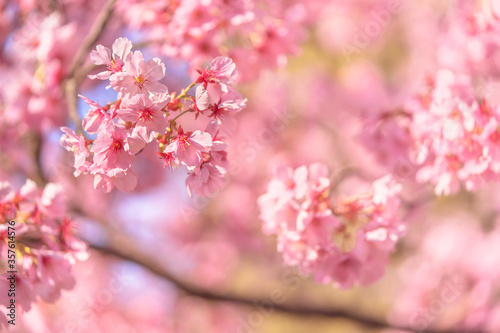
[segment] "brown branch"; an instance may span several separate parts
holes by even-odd
[[[83,66],[82,67],[77,73],[76,76],[76,80],[79,82],[94,70],[99,67],[93,64],[94,63],[90,63]]]
[[[78,84],[73,77],[65,82],[64,88],[66,97],[68,112],[69,116],[71,120],[75,125],[75,129],[77,134],[83,134],[82,121],[78,113],[77,88]]]
[[[43,137],[35,133],[30,133],[27,138],[30,151],[34,163],[33,167],[33,171],[28,177],[36,182],[40,186],[45,186],[48,181],[43,172],[41,157],[41,150],[43,142]]]
[[[144,250],[144,246],[138,247],[134,241],[119,231],[111,228],[108,224],[102,227],[107,229],[108,244],[105,246],[87,241],[90,245],[90,247],[104,254],[113,256],[139,265],[161,278],[165,279],[173,284],[180,290],[189,295],[199,297],[209,301],[228,302],[249,307],[254,307],[259,304],[269,304],[270,300],[265,299],[261,299],[235,294],[230,292],[206,290],[181,279],[171,272],[159,261],[151,254]],[[316,316],[321,317],[346,319],[374,329],[393,329],[424,333],[457,333],[457,330],[450,331],[429,329],[423,330],[418,330],[408,327],[393,325],[383,320],[373,318],[341,309],[328,309],[309,306],[305,304],[279,304],[272,302],[272,311],[301,316]]]
[[[78,113],[77,99],[78,87],[85,76],[85,72],[88,67],[83,67],[84,60],[91,48],[98,39],[103,31],[113,12],[114,6],[117,0],[108,0],[99,14],[90,30],[90,32],[84,40],[68,70],[67,77],[64,86],[69,116],[71,120],[75,125],[76,133],[79,134],[83,134],[83,130],[80,117]]]
[[[105,27],[111,16],[112,15],[114,6],[117,0],[108,0],[99,14],[90,30],[90,31],[77,52],[75,57],[72,63],[69,68],[67,77],[75,77],[75,74],[80,67],[83,63],[85,58],[93,45],[97,41]]]
[[[336,172],[335,173],[332,178],[331,183],[332,183],[331,192],[335,191],[344,180],[350,177],[356,176],[357,177],[363,180],[367,181],[370,179],[368,175],[360,168],[359,168],[354,165],[349,165],[347,166],[342,168]]]

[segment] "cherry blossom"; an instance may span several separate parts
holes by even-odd
[[[180,126],[177,132],[177,137],[173,139],[172,143],[165,148],[164,152],[170,153],[181,163],[189,167],[195,167],[200,165],[203,159],[204,153],[208,153],[212,144],[212,137],[207,133],[199,130],[192,132],[184,132]]]
[[[72,129],[65,127],[60,128],[65,134],[61,138],[60,143],[65,149],[74,153],[75,160],[74,165],[75,171],[74,173],[75,177],[78,176],[83,172],[85,172],[90,164],[87,159],[90,155],[88,148],[88,142],[82,135],[78,136]]]
[[[145,62],[143,55],[140,51],[134,51],[126,61],[125,64],[125,71],[116,74],[110,77],[110,85],[117,91],[121,92],[126,96],[131,96],[139,93],[148,95],[150,93],[167,93],[168,90],[166,86],[159,82],[165,75],[165,67],[158,58],[151,59]]]
[[[498,228],[488,232],[483,232],[476,223],[463,223],[467,218],[460,214],[446,218],[443,222],[433,226],[423,236],[422,242],[415,254],[407,259],[400,269],[399,274],[403,277],[404,283],[398,294],[397,300],[390,314],[390,318],[393,323],[405,324],[414,329],[419,330],[429,327],[435,322],[447,323],[443,328],[451,327],[478,331],[496,331],[499,327],[496,318],[498,307],[498,300],[491,296],[499,289],[493,281],[498,278],[500,271],[490,264],[498,259],[498,242],[500,235]],[[461,311],[462,306],[467,306],[469,311]],[[436,311],[439,304],[441,307],[440,311]],[[484,255],[489,252],[491,256]],[[432,279],[427,278],[432,275]]]
[[[21,254],[16,261],[15,271],[16,295],[16,300],[22,312],[30,311],[33,302],[40,298],[47,302],[54,302],[61,296],[61,290],[71,290],[76,283],[73,271],[73,267],[77,260],[86,260],[88,256],[86,245],[73,235],[74,231],[73,225],[66,216],[66,211],[63,186],[59,184],[48,183],[41,192],[33,181],[27,180],[25,184],[15,193],[9,183],[0,182],[0,252],[6,259],[9,239],[7,231],[9,221],[15,221],[15,229],[16,249]],[[6,307],[10,301],[3,294],[0,300]],[[2,284],[8,283],[7,274],[2,275]],[[0,317],[4,314],[0,313]]]
[[[428,331],[500,332],[499,276],[500,138],[500,8],[498,0],[457,1],[329,0],[205,0],[37,1],[0,1],[0,70],[4,83],[0,92],[0,267],[17,271],[0,277],[0,290],[9,290],[14,282],[16,297],[0,292],[0,332],[12,325],[6,305],[16,302],[16,330],[24,332],[254,332],[289,328],[290,320],[302,313],[337,316],[353,330],[368,331],[386,327],[386,333]],[[298,322],[297,331],[322,331],[320,321]],[[15,241],[10,226],[15,222]],[[272,316],[278,310],[286,316]]]
[[[125,129],[115,126],[106,126],[93,144],[91,150],[94,154],[94,163],[98,166],[107,169],[119,168],[124,170],[129,168],[133,162],[135,158],[134,154],[139,150],[132,150],[133,145],[130,144],[131,138],[127,137]]]
[[[197,169],[188,176],[186,180],[186,186],[188,190],[188,194],[192,197],[193,194],[197,194],[199,196],[209,196],[217,190],[222,189],[226,182],[225,175],[225,169],[217,167],[211,163],[204,163]]]
[[[127,38],[123,37],[115,40],[112,47],[112,57],[110,50],[102,45],[97,45],[96,50],[91,52],[90,56],[92,61],[96,65],[106,65],[106,71],[101,72],[96,75],[89,75],[89,78],[94,79],[98,79],[105,80],[109,78],[113,74],[122,72],[124,70],[125,62],[130,54],[131,54],[132,44]]]
[[[168,125],[168,120],[165,115],[166,114],[160,110],[169,102],[169,96],[165,94],[160,96],[156,96],[151,99],[142,94],[140,95],[136,95],[122,104],[122,108],[117,111],[118,116],[126,122],[130,122],[135,124],[135,133],[145,141],[149,143],[160,133],[164,133]]]
[[[397,241],[404,233],[406,227],[397,217],[399,202],[398,195],[402,187],[389,175],[374,182],[370,191],[350,196],[339,195],[336,206],[331,205],[329,194],[331,184],[326,166],[321,164],[312,164],[308,166],[302,166],[294,170],[281,166],[276,169],[274,179],[268,184],[268,191],[259,197],[258,202],[261,212],[260,216],[263,221],[263,231],[269,234],[278,234],[278,251],[282,253],[285,263],[289,265],[298,265],[301,270],[309,274],[313,274],[319,283],[332,283],[343,288],[348,288],[355,284],[367,285],[382,277],[384,273],[384,268],[388,263],[388,256],[392,252]]]
[[[404,160],[410,167],[417,169],[415,175],[417,181],[434,184],[435,193],[439,195],[450,195],[456,193],[463,187],[469,191],[473,191],[489,180],[498,179],[497,128],[496,124],[500,116],[498,106],[491,104],[488,100],[477,97],[474,91],[471,76],[441,69],[434,77],[430,77],[427,91],[408,100],[403,111],[388,112],[370,125],[363,139],[367,147],[375,147],[371,141],[375,136],[380,144],[392,145],[388,147],[381,146],[377,152],[379,159],[383,158],[385,163],[394,169]],[[392,129],[385,142],[379,140],[382,125]],[[396,152],[394,157],[381,157],[382,150]]]
[[[236,66],[230,58],[224,57],[218,57],[213,59],[210,63],[210,69],[206,68],[203,72],[199,71],[200,75],[196,82],[203,83],[203,86],[206,90],[209,85],[212,87],[215,86],[219,89],[224,93],[228,93],[228,84],[234,83],[237,77],[237,73]]]
[[[109,192],[116,188],[126,192],[132,191],[137,184],[137,177],[131,169],[139,153],[149,144],[154,143],[158,145],[158,156],[164,161],[164,165],[171,170],[180,165],[186,166],[190,173],[185,183],[190,196],[194,193],[205,196],[223,187],[227,167],[229,165],[226,151],[228,138],[219,131],[218,124],[224,122],[234,125],[234,119],[229,118],[246,107],[246,99],[231,86],[235,79],[237,71],[231,59],[224,57],[215,58],[211,63],[211,70],[207,69],[188,87],[179,93],[168,93],[168,88],[159,81],[165,76],[165,65],[157,58],[145,60],[140,50],[132,52],[132,44],[125,38],[118,38],[113,45],[113,59],[110,58],[110,51],[103,46],[98,46],[98,50],[91,53],[91,60],[97,64],[119,65],[116,70],[100,75],[104,79],[109,79],[111,86],[118,92],[116,100],[104,105],[80,95],[90,108],[87,114],[83,117],[82,128],[89,134],[96,134],[95,139],[90,140],[84,135],[78,135],[72,130],[66,127],[61,128],[64,134],[60,141],[65,149],[74,153],[75,159],[75,176],[90,174],[94,176],[94,187]],[[206,127],[206,132],[199,129],[185,132],[178,119],[186,113],[194,113],[196,121],[201,114],[214,118]],[[205,87],[218,86],[212,100]],[[196,84],[196,96],[188,96],[188,91]],[[194,102],[189,106],[185,101]]]
[[[104,123],[108,123],[111,119],[111,115],[97,102],[95,102],[85,97],[86,96],[79,95],[79,97],[83,99],[91,108],[88,112],[84,117],[82,123],[83,128],[87,133],[92,134],[96,133],[101,125]]]

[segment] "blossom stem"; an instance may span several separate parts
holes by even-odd
[[[184,89],[182,89],[181,93],[177,96],[175,97],[178,99],[185,98],[187,97],[187,93],[196,83],[197,85],[197,81],[194,81],[188,86]]]
[[[169,122],[172,124],[174,122],[180,117],[185,114],[189,112],[191,112],[191,110],[187,110],[183,112],[178,115],[172,120]]]

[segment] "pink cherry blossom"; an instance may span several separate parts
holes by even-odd
[[[84,117],[82,123],[83,128],[87,133],[92,134],[96,133],[101,125],[104,123],[105,124],[110,121],[112,117],[107,112],[98,102],[95,102],[85,97],[86,96],[79,95],[79,97],[83,99],[91,108],[88,112]]]
[[[118,168],[124,170],[128,169],[134,161],[136,151],[131,149],[132,147],[129,143],[131,140],[124,129],[119,127],[110,125],[101,130],[100,134],[95,140],[91,149],[94,154],[94,162],[97,166],[108,169]]]
[[[159,157],[164,160],[164,167],[166,167],[170,169],[170,171],[171,171],[176,168],[176,166],[180,164],[180,163],[176,157],[175,158],[172,152],[165,153],[161,152],[158,152]]]
[[[66,216],[66,202],[64,198],[64,187],[60,184],[48,183],[41,192],[33,181],[27,180],[18,192],[14,193],[11,187],[4,183],[0,185],[0,253],[7,255],[7,242],[12,243],[12,236],[8,238],[7,227],[7,221],[15,221],[16,256],[15,269],[9,269],[15,271],[16,299],[16,305],[20,314],[29,311],[34,303],[40,298],[48,302],[54,302],[60,297],[61,289],[71,290],[75,284],[73,268],[77,260],[84,260],[88,257],[86,245],[73,236],[67,226],[71,224]],[[2,294],[0,301],[1,305],[7,305],[11,301]],[[3,274],[0,284],[10,283]],[[14,214],[9,216],[12,209]],[[8,249],[13,249],[11,244]]]
[[[36,290],[34,290],[32,283],[29,278],[20,273],[15,274],[16,295],[17,293],[16,302],[19,306],[20,304],[21,311],[26,312],[30,310],[33,302],[35,301],[37,297]],[[1,280],[0,284],[3,290],[10,290],[10,282],[6,278],[11,276],[9,275],[11,274],[5,273],[1,275]],[[5,306],[9,306],[8,302],[10,301],[6,296],[2,295],[0,299],[1,304]],[[32,273],[29,277],[33,277]]]
[[[64,188],[61,186],[63,185],[50,183],[46,185],[41,194],[38,203],[38,209],[45,214],[57,218],[61,218],[65,216],[66,203],[64,195]]]
[[[357,283],[367,285],[380,278],[384,273],[384,268],[388,261],[388,254],[393,251],[396,242],[406,228],[395,218],[400,201],[397,197],[401,189],[391,176],[387,176],[374,182],[370,191],[349,197],[340,195],[336,207],[332,207],[328,194],[331,185],[326,166],[319,164],[313,164],[308,167],[303,166],[293,170],[283,167],[276,168],[275,177],[269,184],[268,192],[259,197],[258,202],[261,212],[260,218],[264,221],[263,229],[267,234],[278,234],[278,251],[282,253],[285,261],[288,265],[298,265],[301,270],[309,274],[314,274],[316,280],[323,283],[332,283],[343,288],[348,288]]]
[[[369,126],[362,136],[366,147],[375,150],[379,160],[396,173],[406,177],[412,175],[419,182],[428,182],[434,185],[435,193],[439,195],[450,195],[459,191],[462,187],[469,191],[476,191],[487,181],[499,178],[498,167],[497,130],[500,113],[498,106],[476,96],[470,76],[448,70],[439,70],[434,77],[429,77],[426,91],[409,99],[402,110],[384,113],[375,119],[375,123]],[[409,169],[404,173],[398,168],[402,165]]]
[[[138,94],[144,94],[155,93],[160,94],[169,92],[166,86],[159,82],[165,75],[165,65],[157,58],[151,59],[145,62],[143,55],[140,51],[136,51],[129,56],[125,63],[125,72],[118,73],[110,77],[110,84],[113,89],[126,95],[127,96],[132,96]]]
[[[191,168],[198,166],[202,163],[204,157],[204,153],[208,153],[212,145],[212,138],[210,134],[199,130],[192,132],[184,132],[181,127],[179,127],[177,137],[165,148],[164,153],[170,153],[183,164]]]
[[[211,154],[213,155],[214,153],[226,150],[228,146],[228,142],[229,138],[221,131],[220,132],[220,127],[217,121],[215,120],[211,120],[207,125],[205,129],[205,132],[209,134],[212,138]]]
[[[165,114],[161,109],[169,102],[169,96],[165,94],[151,98],[141,94],[142,95],[136,95],[123,103],[121,108],[117,111],[118,117],[124,120],[135,124],[134,132],[141,138],[148,143],[155,139],[158,134],[164,134],[168,125],[168,120],[165,115]]]
[[[102,189],[106,192],[110,192],[116,187],[124,192],[130,192],[136,187],[137,183],[137,177],[132,170],[128,169],[122,170],[124,169],[116,168],[105,170],[97,166],[93,165],[89,169],[90,174],[94,175],[94,189]]]
[[[235,128],[235,120],[226,121],[227,116],[241,111],[246,105],[246,100],[229,84],[233,83],[236,73],[235,64],[228,58],[221,57],[212,62],[214,71],[205,73],[205,79],[212,75],[210,86],[217,86],[214,97],[218,101],[213,103],[209,94],[202,84],[196,87],[196,96],[189,96],[186,89],[171,102],[171,97],[177,94],[169,95],[165,86],[158,82],[164,76],[165,67],[157,58],[145,61],[141,52],[132,53],[128,39],[118,39],[113,46],[119,47],[121,51],[114,49],[113,61],[117,59],[123,60],[124,65],[117,71],[109,75],[111,84],[118,92],[117,100],[103,106],[81,95],[90,108],[83,120],[83,129],[90,134],[96,134],[96,139],[90,140],[64,128],[65,134],[61,142],[67,150],[75,152],[75,175],[88,174],[94,176],[94,188],[102,188],[108,192],[116,187],[128,193],[136,187],[137,179],[131,168],[137,154],[151,142],[159,145],[158,155],[170,169],[180,165],[186,165],[190,173],[188,191],[192,189],[199,194],[212,192],[214,187],[220,188],[221,181],[229,165],[227,157],[227,137],[217,128],[223,119],[226,123],[224,131],[228,132],[228,124]],[[195,112],[195,120],[202,114],[215,118],[207,127],[207,132],[196,130],[185,133],[181,125],[175,121],[186,112]],[[109,60],[109,51],[99,46],[98,51],[93,53],[93,59],[101,63]],[[170,112],[183,111],[183,98],[194,102],[188,109],[176,116],[170,117]]]
[[[213,59],[210,63],[210,69],[206,68],[203,72],[199,71],[200,75],[196,82],[203,83],[204,88],[207,89],[208,85],[215,85],[224,93],[228,93],[228,84],[232,84],[236,80],[237,74],[236,66],[230,58],[224,57],[218,57]]]
[[[224,120],[228,116],[232,116],[242,110],[246,107],[246,100],[237,92],[233,89],[231,89],[226,93],[221,94],[219,98],[213,104],[211,108],[212,112],[209,116],[220,120]]]
[[[417,179],[422,182],[429,181],[434,184],[436,193],[448,195],[457,192],[463,184],[467,190],[475,190],[487,179],[493,175],[490,169],[496,162],[495,156],[488,154],[492,151],[483,149],[493,137],[484,137],[483,128],[493,119],[500,117],[497,107],[490,107],[487,101],[480,102],[475,100],[469,76],[455,74],[449,71],[440,71],[437,76],[429,96],[430,104],[426,106],[415,102],[411,103],[408,108],[413,113],[413,120],[410,126],[410,131],[415,141],[414,149],[425,153],[422,157],[422,166],[417,174]],[[431,122],[434,126],[428,126]]]
[[[229,163],[227,159],[227,138],[223,133],[219,131],[219,126],[216,120],[212,120],[207,126],[205,130],[212,138],[211,150],[203,155],[203,160],[199,166],[196,166],[188,176],[186,180],[186,187],[191,198],[194,193],[201,197],[211,195],[216,191],[222,189],[227,182],[226,178],[227,168],[229,167]]]
[[[99,79],[104,80],[108,79],[111,75],[122,72],[124,70],[125,62],[130,54],[131,54],[132,44],[127,38],[122,37],[115,40],[112,47],[112,57],[110,53],[110,50],[102,45],[97,45],[96,51],[92,51],[90,55],[92,62],[96,65],[106,65],[106,71],[101,72],[96,75],[89,75],[89,78],[94,79]]]
[[[193,105],[192,103],[191,107],[196,113],[195,117],[196,119],[199,115],[212,108],[212,106],[210,102],[210,99],[206,90],[202,85],[198,85],[196,88],[195,97],[193,100]]]
[[[87,170],[90,163],[87,159],[90,155],[88,147],[88,143],[86,139],[82,135],[78,136],[72,129],[65,127],[60,128],[65,134],[61,137],[60,142],[65,149],[74,153],[74,165],[75,171],[74,173],[75,177],[78,176]]]
[[[41,298],[42,299],[47,302],[53,302],[59,298],[60,298],[62,289],[69,290],[73,289],[76,283],[75,278],[72,273],[72,268],[74,263],[71,255],[65,256],[58,253],[55,253],[40,251],[37,256],[38,265],[37,266],[37,275],[40,280],[35,286]]]
[[[217,190],[223,188],[226,182],[225,173],[225,169],[216,166],[211,163],[204,163],[187,177],[186,181],[186,185],[190,198],[195,194],[201,197],[208,196],[212,194]]]
[[[423,329],[425,325],[429,326],[435,322],[444,322],[443,329],[457,329],[462,328],[472,331],[494,331],[499,329],[498,323],[495,319],[498,313],[498,300],[493,296],[498,289],[497,285],[492,282],[499,278],[500,271],[492,263],[499,259],[498,242],[500,235],[498,228],[485,233],[474,221],[467,222],[468,217],[461,214],[451,214],[438,224],[434,224],[425,234],[421,236],[420,242],[414,254],[405,260],[399,271],[403,283],[389,317],[391,323],[407,325],[417,330]],[[433,307],[445,303],[449,311],[433,311]],[[469,311],[461,311],[465,305]]]
[[[9,324],[5,305],[10,304],[6,275],[0,277],[0,331],[39,332],[154,333],[290,331],[289,316],[272,316],[273,311],[317,314],[336,312],[346,330],[421,331],[500,332],[500,219],[500,0],[414,1],[374,0],[170,0],[65,0],[4,0],[0,2],[0,72],[4,83],[0,92],[0,268],[15,270],[17,316],[15,329]],[[307,320],[296,331],[319,331],[317,320]],[[339,300],[329,305],[319,298]],[[347,293],[332,288],[357,289]],[[252,288],[266,291],[253,296]],[[15,241],[10,227],[15,221]]]

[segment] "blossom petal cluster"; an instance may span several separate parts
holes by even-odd
[[[49,302],[53,302],[59,298],[62,290],[69,290],[73,288],[76,282],[73,273],[73,267],[77,261],[86,260],[88,256],[86,245],[74,235],[74,224],[66,215],[65,200],[62,185],[54,183],[48,183],[41,191],[32,180],[28,180],[16,193],[8,182],[0,182],[0,265],[3,271],[16,271],[12,274],[8,273],[2,274],[0,285],[2,290],[9,290],[9,283],[8,276],[14,275],[16,288],[16,306],[23,312],[29,311],[32,304],[39,299]],[[5,291],[0,297],[0,304],[8,307],[10,301]],[[9,250],[14,251],[16,259],[12,261],[7,261]],[[3,314],[0,310],[0,324]],[[14,249],[11,244],[15,244]]]
[[[500,67],[499,63],[500,55],[500,42],[498,35],[500,32],[500,12],[497,0],[489,0],[487,1],[479,1],[473,2],[465,1],[454,4],[452,20],[450,20],[448,30],[441,40],[443,41],[437,51],[438,61],[443,68],[448,68],[456,71],[469,73],[482,76],[483,78],[496,77],[500,74]]]
[[[483,99],[476,99],[470,77],[445,70],[438,72],[435,78],[431,83],[428,92],[412,102],[408,103],[407,108],[412,114],[413,118],[410,124],[409,129],[415,143],[413,148],[420,152],[421,164],[416,176],[418,181],[434,183],[436,194],[448,195],[457,192],[462,185],[469,191],[475,190],[485,181],[497,179],[500,172],[500,109]]]
[[[393,172],[405,177],[411,175],[419,182],[433,184],[436,195],[450,195],[459,191],[462,187],[469,191],[475,191],[485,182],[498,180],[500,173],[500,107],[483,97],[478,96],[471,76],[448,70],[439,70],[435,76],[428,77],[427,85],[422,93],[418,94],[406,101],[402,109],[385,113],[367,124],[361,137],[365,147],[376,153],[378,160]]]
[[[332,186],[326,165],[317,163],[295,169],[284,166],[277,167],[265,193],[258,198],[260,217],[263,221],[263,231],[267,234],[277,235],[278,249],[287,265],[298,266],[302,272],[313,275],[318,282],[330,283],[343,288],[349,288],[355,284],[368,285],[383,276],[390,254],[393,250],[398,239],[404,234],[405,226],[397,217],[399,202],[398,195],[402,187],[389,175],[374,182],[366,192],[348,196],[342,195],[338,196],[336,204],[332,204],[329,193]]]
[[[62,14],[56,11],[46,15],[41,15],[35,11],[21,14],[23,24],[9,23],[3,16],[1,25],[5,25],[0,35],[7,34],[9,41],[9,47],[2,50],[2,55],[0,61],[0,69],[5,82],[9,83],[0,93],[1,106],[0,119],[0,127],[5,128],[15,128],[16,130],[9,134],[10,140],[15,140],[31,133],[44,133],[49,130],[63,125],[67,116],[66,112],[67,108],[63,93],[63,81],[68,74],[69,66],[78,42],[85,32],[84,29],[78,30],[75,22],[68,22]],[[1,38],[2,45],[6,44],[6,39]],[[2,14],[10,11],[3,7]],[[89,11],[85,16],[94,14]],[[12,19],[15,15],[7,15]],[[19,4],[13,3],[14,8]]]
[[[221,54],[229,55],[243,69],[244,79],[255,78],[259,71],[266,68],[283,67],[287,61],[287,56],[295,54],[299,51],[299,42],[304,39],[308,13],[312,13],[314,5],[301,3],[297,1],[275,1],[271,4],[261,0],[227,1],[214,0],[174,1],[161,5],[154,1],[125,0],[118,3],[118,10],[126,23],[134,28],[146,31],[149,40],[155,41],[165,56],[187,60],[195,69],[208,58]]]
[[[61,128],[64,133],[60,142],[65,149],[74,153],[74,175],[89,174],[94,175],[94,187],[103,189],[108,192],[115,187],[126,192],[132,191],[137,185],[137,178],[132,169],[136,156],[147,144],[156,143],[159,149],[158,154],[171,169],[180,166],[186,167],[189,173],[185,183],[190,197],[194,194],[206,196],[221,188],[225,183],[225,176],[228,165],[226,149],[228,137],[221,128],[232,116],[246,107],[246,100],[232,86],[237,76],[237,70],[232,60],[226,57],[217,57],[211,61],[210,65],[199,71],[199,76],[192,85],[178,94],[168,92],[168,87],[161,82],[165,75],[165,65],[157,58],[146,60],[140,51],[132,51],[132,43],[122,36],[113,43],[112,51],[100,44],[91,54],[91,60],[98,66],[106,65],[106,70],[96,75],[90,75],[91,79],[109,80],[109,86],[117,92],[117,101],[104,105],[83,96],[79,96],[89,105],[90,109],[83,119],[82,126],[86,133],[96,135],[96,139],[91,140],[67,127]],[[185,131],[178,118],[187,113],[193,113],[196,120],[201,114],[209,122],[200,129]],[[187,95],[188,91],[195,86],[195,96]]]

